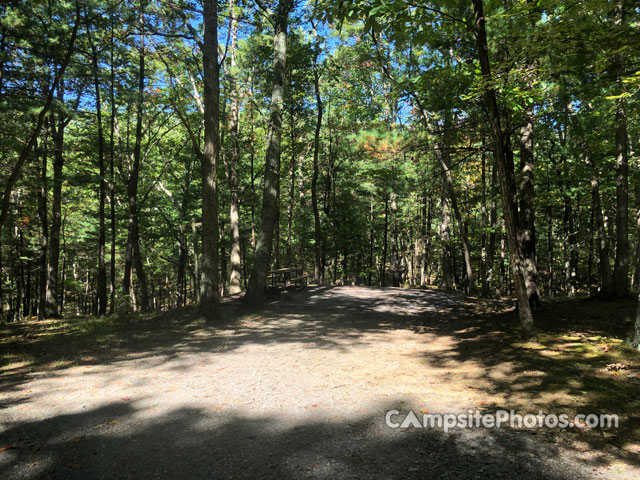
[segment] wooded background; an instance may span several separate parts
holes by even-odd
[[[530,308],[551,295],[596,295],[603,299],[623,298],[640,285],[640,197],[638,97],[640,74],[638,6],[628,0],[417,2],[406,1],[304,2],[141,0],[79,0],[75,1],[8,1],[0,5],[0,156],[2,207],[0,218],[0,311],[4,319],[169,309],[197,302],[209,318],[217,318],[219,296],[247,290],[246,303],[261,304],[268,268],[304,267],[316,283],[394,286],[439,286],[487,296],[516,295],[524,328],[534,333]]]

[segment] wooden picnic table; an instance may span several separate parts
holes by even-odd
[[[267,281],[271,280],[271,284],[270,287],[275,290],[284,289],[292,284],[296,286],[300,283],[306,285],[307,276],[304,272],[304,268],[280,268],[268,272]]]

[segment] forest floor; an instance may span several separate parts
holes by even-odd
[[[372,478],[519,478],[523,479],[640,478],[640,355],[621,346],[634,312],[635,303],[602,304],[585,300],[550,300],[535,313],[541,332],[540,342],[522,342],[515,312],[504,302],[482,300],[436,290],[353,287],[315,287],[272,299],[260,314],[239,314],[236,301],[224,304],[224,322],[207,325],[193,308],[128,318],[68,318],[0,326],[0,478]],[[385,425],[385,412],[391,410],[455,414],[477,408],[485,413],[513,409],[521,413],[617,413],[621,426],[607,431],[586,428],[556,429],[501,428],[497,429],[391,429]]]

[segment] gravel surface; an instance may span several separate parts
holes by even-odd
[[[500,306],[469,300],[460,295],[429,290],[358,287],[311,288],[275,299],[259,314],[239,316],[221,326],[206,326],[194,313],[170,312],[164,315],[175,315],[174,332],[155,342],[133,336],[122,346],[93,356],[86,352],[66,368],[45,369],[0,383],[0,478],[120,479],[125,478],[422,478],[513,479],[640,478],[632,463],[612,463],[606,453],[568,447],[570,434],[510,429],[473,429],[444,432],[432,429],[390,429],[384,425],[385,412],[390,409],[438,412],[461,412],[507,404],[508,398],[483,388],[489,376],[509,373],[488,372],[481,358],[459,356],[460,332],[475,328],[481,309]],[[223,308],[233,310],[233,301]]]

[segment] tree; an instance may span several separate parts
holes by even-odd
[[[203,0],[204,41],[203,45],[204,91],[203,101],[204,105],[204,146],[201,160],[202,182],[202,262],[200,268],[200,310],[207,320],[211,321],[219,319],[219,276],[218,272],[219,254],[219,243],[217,165],[220,148],[219,125],[219,73],[217,27],[217,2],[213,0]]]
[[[614,72],[619,93],[619,97],[616,101],[615,112],[615,132],[616,206],[616,251],[613,275],[613,282],[614,294],[619,297],[626,297],[629,293],[629,280],[630,250],[628,234],[628,209],[629,185],[627,113],[627,104],[622,83],[624,63],[623,54],[617,53],[614,60]],[[624,28],[626,8],[624,0],[620,0],[615,4],[614,25]]]
[[[97,49],[92,37],[90,25],[86,25],[87,35],[91,52],[91,65],[94,87],[96,109],[98,136],[98,160],[100,180],[99,181],[99,209],[98,213],[99,221],[98,244],[98,270],[97,274],[98,278],[97,284],[98,296],[98,315],[101,316],[105,315],[107,311],[107,280],[105,256],[106,256],[106,228],[105,209],[107,189],[106,176],[106,169],[104,149],[105,144],[103,128],[100,81]]]
[[[497,170],[500,180],[502,203],[513,274],[515,279],[520,321],[525,334],[532,337],[537,336],[525,283],[522,266],[523,260],[517,239],[518,229],[515,203],[516,195],[515,180],[513,172],[513,162],[508,156],[508,142],[502,129],[495,89],[490,86],[493,82],[489,60],[489,55],[485,24],[486,20],[484,14],[482,0],[473,0],[473,5],[475,17],[475,32],[477,48],[477,54],[483,79],[485,83],[483,95],[490,121],[494,144]]]
[[[80,6],[76,4],[75,18],[64,56],[57,67],[54,63],[54,72],[52,80],[46,91],[42,106],[39,111],[34,124],[31,128],[31,132],[26,141],[23,145],[9,175],[6,180],[2,197],[2,203],[0,213],[0,251],[2,246],[1,238],[2,230],[9,213],[12,192],[22,170],[23,166],[30,156],[39,138],[59,85],[72,56],[75,46],[81,15]],[[43,310],[46,305],[46,294],[43,302],[40,303]],[[41,261],[41,269],[44,265],[46,271],[46,260]],[[2,302],[2,289],[0,285],[0,305]],[[2,263],[0,254],[0,271]],[[45,257],[46,255],[46,243],[45,246]],[[44,288],[46,289],[46,278]],[[47,172],[43,172],[45,177]]]
[[[317,112],[313,143],[313,170],[311,187],[312,205],[314,224],[314,266],[313,281],[317,284],[321,283],[323,274],[322,270],[321,251],[321,243],[322,239],[317,187],[319,172],[320,136],[322,126],[323,110],[323,104],[320,89],[320,76],[318,62],[318,56],[320,52],[320,47],[315,24],[312,23],[314,39],[316,43],[313,61],[314,88],[316,107]]]
[[[128,215],[128,231],[125,257],[124,288],[124,295],[131,295],[131,305],[143,311],[147,310],[149,305],[146,275],[144,269],[140,247],[138,196],[139,177],[141,166],[143,134],[143,116],[145,81],[145,32],[144,17],[145,5],[144,0],[140,0],[139,5],[138,17],[139,37],[140,41],[139,50],[138,86],[136,108],[135,142],[133,152],[133,159],[130,169],[127,183]],[[140,290],[139,305],[131,284],[132,268],[135,268]]]
[[[241,291],[240,232],[239,227],[238,166],[240,156],[239,133],[239,92],[236,77],[237,33],[238,23],[236,10],[233,0],[229,1],[231,38],[230,51],[230,66],[227,74],[229,86],[230,110],[229,126],[231,145],[231,153],[228,166],[228,176],[230,195],[230,238],[231,242],[229,292],[234,295]]]
[[[244,301],[247,306],[258,307],[263,303],[267,272],[270,266],[274,231],[276,225],[280,167],[282,120],[287,49],[286,43],[289,12],[293,6],[293,0],[280,0],[274,17],[272,21],[274,30],[273,51],[273,80],[267,146],[265,157],[265,170],[262,209],[260,227],[254,255],[254,263]]]

